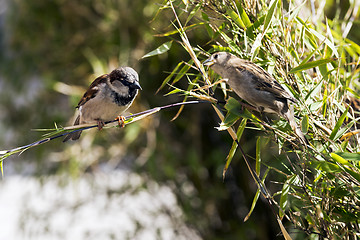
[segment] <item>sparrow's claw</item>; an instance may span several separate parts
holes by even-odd
[[[102,130],[102,129],[104,126],[105,125],[103,121],[99,119],[97,120],[98,130]]]
[[[114,120],[117,120],[119,125],[119,127],[123,128],[124,126],[125,128],[125,119],[126,121],[125,117],[121,116],[119,116]]]

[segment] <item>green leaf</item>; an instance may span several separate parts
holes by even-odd
[[[254,209],[259,198],[260,194],[260,189],[258,188],[253,200],[251,207],[249,212],[244,219],[244,222],[248,220]],[[265,172],[262,181],[263,183],[268,174],[270,170],[269,167]]]
[[[283,186],[281,193],[280,202],[280,208],[284,211],[280,211],[279,213],[281,219],[282,218],[284,214],[283,212],[284,212],[288,203],[288,195],[291,188],[291,187],[296,179],[297,175],[292,175],[291,177],[287,179]]]
[[[244,29],[246,29],[246,27],[244,23],[237,13],[231,8],[229,6],[226,12],[226,13],[235,23],[237,25],[241,28]]]
[[[305,5],[306,1],[304,1],[304,2],[294,9],[293,9],[291,14],[290,15],[288,19],[289,22],[293,20],[294,18],[294,17],[298,16],[299,12],[304,5]]]
[[[240,116],[231,112],[228,112],[225,117],[223,121],[221,122],[219,127],[217,127],[218,131],[223,131],[227,129],[233,125],[236,121],[240,119]]]
[[[339,130],[345,119],[349,109],[349,106],[345,111],[340,117],[337,122],[329,138],[332,140],[335,140],[335,136],[336,136]]]
[[[266,16],[264,25],[264,29],[263,34],[265,34],[268,28],[269,27],[274,15],[276,6],[278,2],[278,0],[272,0],[270,3],[270,7]]]
[[[326,64],[335,60],[334,58],[329,58],[327,59],[322,59],[314,61],[308,62],[301,64],[294,68],[288,73],[291,74],[292,74],[297,72],[306,70],[312,68],[320,66],[324,64]]]
[[[234,155],[236,150],[238,146],[238,145],[234,140],[233,143],[228,155],[227,158],[223,171],[223,179],[225,179],[225,175],[228,168],[229,167]],[[237,131],[237,136],[238,142],[241,137],[243,133],[246,126],[247,120],[248,119],[243,119],[240,124]]]
[[[164,96],[166,96],[180,92],[184,92],[184,91],[179,89],[175,89],[171,91]]]
[[[247,109],[243,109],[243,107],[238,100],[234,99],[235,98],[230,97],[225,105],[225,109],[229,111],[228,112],[232,113],[240,117],[251,119],[254,119],[254,117]]]
[[[172,45],[172,41],[169,41],[165,43],[160,46],[154,50],[146,54],[141,58],[143,59],[148,57],[157,56],[155,55],[160,55],[170,50],[170,49]]]
[[[313,162],[313,163],[318,169],[327,173],[342,172],[342,169],[341,171],[340,167],[333,163],[322,161],[316,161],[318,162]]]
[[[344,170],[357,180],[359,183],[360,181],[360,174],[346,167],[344,167]]]
[[[325,42],[325,43],[333,52],[337,59],[339,56],[339,55],[337,51],[337,50],[334,45],[330,40],[313,29],[312,28],[308,28],[307,30],[317,37],[321,42]]]
[[[342,152],[336,152],[336,154],[344,159],[349,160],[356,161],[360,161],[360,153],[356,153]]]
[[[237,100],[234,98],[230,97],[225,105],[225,109],[229,112],[232,112],[236,114],[237,113],[240,117],[240,114],[238,114],[242,111],[242,107],[238,100]]]
[[[308,132],[309,124],[309,119],[308,115],[305,115],[302,120],[301,123],[301,130],[303,133],[307,133]]]
[[[247,28],[252,26],[252,24],[248,16],[242,7],[240,2],[239,1],[235,2],[237,3],[237,6],[239,14],[242,20],[246,27]]]
[[[318,94],[322,89],[323,79],[321,79],[317,85],[312,89],[309,92],[306,96],[305,98],[306,102],[308,100],[312,102],[310,103],[313,103],[313,99],[312,101],[311,97],[314,97],[318,95]],[[320,104],[322,103],[321,101]]]
[[[250,54],[251,56],[251,60],[252,62],[255,58],[257,51],[261,46],[262,45],[261,41],[263,37],[263,35],[262,34],[258,34],[252,46]]]
[[[343,158],[335,153],[331,153],[330,155],[332,159],[339,163],[343,165],[350,165],[348,161]]]
[[[176,76],[172,82],[172,84],[175,84],[177,82],[186,74],[193,64],[193,60],[191,59],[188,63],[183,66],[177,74],[176,72]]]
[[[228,45],[232,51],[233,51],[240,55],[243,53],[241,48],[228,36],[220,29],[218,29],[218,32],[224,40]]]
[[[176,29],[165,33],[159,34],[154,35],[154,36],[159,37],[166,37],[176,34],[178,34],[180,30],[178,29]],[[194,24],[184,27],[183,28],[184,31],[190,30],[202,25],[204,25],[207,23],[205,22],[202,22]]]
[[[251,207],[249,212],[244,219],[244,223],[245,222],[248,220],[252,213],[255,207],[260,195],[260,189],[258,188],[253,200]]]
[[[161,85],[156,92],[157,93],[171,80],[174,75],[174,73],[175,75],[177,70],[183,63],[184,62],[179,62],[175,68],[171,73],[171,74],[168,75],[162,83]]]
[[[256,163],[255,170],[258,175],[259,175],[260,171],[261,163],[261,137],[258,137],[256,143]]]
[[[195,6],[195,7],[190,13],[184,25],[187,25],[188,21],[189,23],[190,21],[195,15],[199,10],[202,5],[203,4],[199,4]]]
[[[2,177],[4,177],[3,166],[3,162],[1,159],[0,164],[0,168]]]

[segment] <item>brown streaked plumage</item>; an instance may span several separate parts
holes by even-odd
[[[307,144],[307,140],[299,127],[296,123],[294,117],[294,112],[293,107],[290,102],[296,103],[298,101],[292,96],[267,72],[259,66],[247,60],[241,59],[230,53],[224,52],[218,52],[211,55],[203,64],[210,67],[212,69],[223,78],[227,79],[229,85],[239,97],[243,99],[256,108],[260,112],[276,113],[285,118],[304,144]]]
[[[76,125],[87,123],[97,123],[100,130],[104,124],[104,122],[113,120],[129,108],[138,93],[138,89],[141,89],[137,72],[130,67],[121,67],[114,70],[109,74],[105,74],[100,76],[94,80],[79,102],[77,106],[79,114],[74,123]],[[65,142],[71,139],[76,140],[80,137],[81,131],[73,133],[66,136],[63,142]]]

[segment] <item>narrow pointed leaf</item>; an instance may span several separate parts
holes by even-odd
[[[0,168],[2,177],[4,177],[3,166],[3,162],[1,159],[0,164]]]
[[[237,13],[231,8],[229,7],[226,12],[227,16],[229,16],[233,22],[241,28],[244,29],[246,29],[246,27],[244,23]]]
[[[278,2],[278,0],[272,0],[270,3],[270,7],[266,16],[264,26],[264,31],[263,33],[265,34],[268,28],[269,27],[274,15],[276,6]]]
[[[165,43],[160,46],[154,50],[146,54],[141,58],[143,59],[148,57],[157,56],[155,55],[160,55],[170,50],[172,43],[172,41],[169,41]]]
[[[356,153],[342,152],[336,152],[337,155],[342,157],[343,158],[347,160],[358,161],[360,161],[360,153]]]
[[[163,82],[156,92],[157,93],[169,82],[176,73],[178,69],[183,63],[184,62],[179,62],[175,68],[171,73],[171,74],[168,75]]]
[[[326,59],[322,59],[305,63],[298,66],[292,69],[289,73],[290,74],[292,74],[297,72],[306,70],[312,68],[320,66],[324,64],[326,64],[335,60],[334,58],[330,58]]]
[[[283,212],[284,211],[285,211],[286,207],[288,203],[288,195],[291,189],[291,187],[293,183],[296,179],[297,175],[292,175],[291,177],[287,179],[283,186],[281,193],[280,202],[280,208],[283,210],[283,211],[280,211],[279,212],[280,218],[282,218],[284,214]]]
[[[333,141],[338,132],[345,119],[349,109],[348,107],[342,115],[341,115],[334,128],[329,138]]]
[[[336,48],[332,42],[327,38],[319,33],[313,29],[312,28],[308,28],[307,30],[317,37],[321,42],[325,42],[325,43],[333,52],[337,59],[339,56],[339,55]]]
[[[231,148],[229,153],[227,157],[227,158],[223,171],[223,179],[225,179],[225,175],[228,168],[229,167],[234,155],[236,150],[238,146],[236,142],[234,141]],[[248,119],[243,119],[240,124],[237,131],[237,139],[239,140],[241,137],[246,126],[247,120]]]
[[[305,115],[302,120],[301,123],[301,130],[303,133],[307,133],[308,132],[309,124],[309,119],[308,115]]]
[[[253,200],[251,207],[249,211],[249,212],[244,219],[244,222],[246,222],[250,217],[255,207],[260,195],[260,191],[259,188],[258,188]]]
[[[335,153],[331,153],[330,155],[332,159],[333,159],[337,162],[343,165],[350,165],[348,161],[343,158]]]

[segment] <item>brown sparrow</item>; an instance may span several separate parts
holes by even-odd
[[[218,52],[211,55],[208,59],[203,62],[203,65],[208,66],[223,78],[227,79],[227,82],[237,95],[252,105],[260,112],[275,113],[285,118],[295,132],[300,138],[303,143],[307,143],[307,140],[301,130],[295,122],[293,106],[288,103],[292,102],[294,103],[298,101],[288,93],[272,76],[259,66],[249,61],[241,59],[230,53],[224,52]]]
[[[87,90],[78,104],[79,114],[74,123],[74,125],[89,123],[97,123],[99,130],[104,126],[104,122],[118,119],[120,124],[121,117],[119,115],[128,109],[138,93],[138,89],[141,89],[137,72],[132,67],[121,67],[114,70],[109,74],[105,74],[95,79],[91,84],[88,90]],[[76,140],[80,138],[81,132],[80,130],[79,132],[71,133],[64,138],[63,143],[71,139]]]

